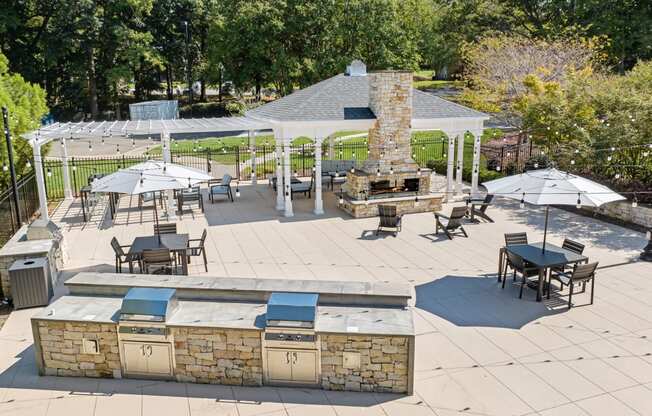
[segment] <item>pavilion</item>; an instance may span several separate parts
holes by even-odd
[[[52,140],[60,140],[63,148],[62,159],[64,185],[66,199],[73,196],[68,170],[66,140],[81,138],[99,139],[109,137],[124,137],[157,135],[161,137],[164,161],[171,162],[170,139],[175,136],[188,137],[194,134],[205,136],[212,133],[233,133],[248,132],[250,140],[258,131],[271,130],[276,138],[277,177],[284,177],[284,181],[277,181],[276,209],[283,212],[286,217],[293,216],[291,194],[282,189],[283,183],[289,184],[291,175],[290,146],[293,139],[299,137],[312,137],[315,143],[315,199],[314,212],[317,216],[323,213],[321,170],[321,145],[325,139],[333,140],[332,134],[345,130],[369,130],[377,120],[369,105],[369,81],[364,64],[355,60],[343,74],[339,74],[250,111],[241,117],[124,121],[96,121],[73,123],[54,123],[26,135],[33,149],[40,206],[41,218],[48,219],[47,200],[42,164],[41,147]],[[447,196],[462,191],[462,175],[464,144],[464,134],[468,132],[474,136],[474,152],[472,172],[472,192],[477,191],[480,156],[480,140],[488,115],[413,88],[411,130],[441,130],[448,136],[447,167]],[[454,159],[457,141],[457,165]],[[169,207],[168,212],[173,216],[174,210]],[[255,162],[255,144],[252,157]],[[257,182],[254,174],[252,182]]]

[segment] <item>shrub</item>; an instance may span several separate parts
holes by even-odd
[[[540,154],[535,156],[530,157],[525,163],[524,168],[525,171],[532,170],[541,169],[545,169],[553,166],[549,158],[545,155]]]
[[[443,159],[439,159],[437,160],[429,160],[426,164],[427,167],[437,173],[445,175],[447,170],[447,161]],[[488,170],[481,166],[479,173],[479,183],[499,178],[504,176],[503,172],[499,172]],[[464,166],[462,170],[462,176],[464,181],[471,182],[472,178],[472,166]]]

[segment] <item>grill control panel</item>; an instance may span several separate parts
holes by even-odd
[[[166,336],[166,327],[148,327],[142,326],[144,327],[136,326],[119,326],[119,334],[145,335]]]
[[[275,333],[265,332],[265,341],[274,341],[297,342],[308,342],[313,343],[316,339],[316,335],[312,334],[307,334],[285,333]]]

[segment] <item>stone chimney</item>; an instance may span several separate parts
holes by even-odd
[[[411,137],[412,102],[412,86],[413,74],[409,71],[381,71],[368,74],[369,80],[369,107],[374,113],[377,119],[374,125],[369,131],[368,139],[369,149],[369,155],[363,169],[369,173],[376,173],[379,168],[383,174],[389,172],[390,168],[396,172],[416,171],[417,166],[412,158],[410,145]]]

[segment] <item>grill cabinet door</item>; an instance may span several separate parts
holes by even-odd
[[[292,370],[292,381],[308,383],[313,383],[317,382],[317,351],[295,351],[290,353],[291,354]]]
[[[139,342],[132,342],[124,341],[122,344],[124,353],[123,357],[124,361],[125,372],[130,373],[147,373],[147,358],[144,353],[144,345]]]
[[[147,357],[147,365],[148,373],[158,375],[171,375],[171,344],[155,343],[151,343],[144,346]]]
[[[268,372],[267,377],[269,381],[292,381],[292,360],[290,351],[286,350],[267,349],[267,353],[266,355]]]

